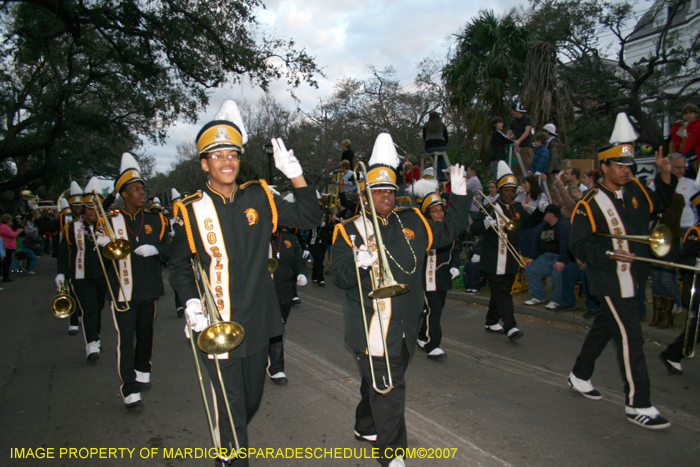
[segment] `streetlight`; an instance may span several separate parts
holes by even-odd
[[[273,184],[272,167],[272,163],[274,151],[273,146],[271,142],[269,142],[264,145],[264,149],[268,157],[268,163],[269,161],[268,168],[268,184],[271,185]]]

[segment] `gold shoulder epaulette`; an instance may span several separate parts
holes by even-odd
[[[591,198],[595,196],[598,192],[598,189],[596,188],[592,188],[588,190],[587,190],[584,195],[582,199],[583,201],[588,202],[589,202]]]
[[[401,206],[396,208],[395,207],[394,211],[400,211],[413,210],[413,207],[411,206]]]
[[[353,222],[361,215],[359,214],[351,218],[345,220],[340,224],[345,225]]]
[[[260,185],[260,181],[256,180],[251,180],[245,183],[240,186],[240,189],[244,189],[249,186],[249,185],[254,184]]]
[[[192,202],[200,200],[202,197],[202,192],[198,192],[186,197],[180,201],[181,204],[186,205],[191,204]]]

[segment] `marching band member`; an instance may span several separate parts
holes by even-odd
[[[154,197],[148,209],[149,212],[160,214],[163,210],[160,200],[158,197]]]
[[[104,275],[98,256],[101,252],[96,242],[99,228],[98,223],[99,217],[95,206],[92,200],[92,190],[100,190],[98,178],[93,177],[86,186],[85,193],[81,200],[84,211],[82,216],[66,224],[64,228],[59,248],[59,254],[57,264],[58,273],[55,279],[57,288],[62,283],[69,282],[71,291],[76,300],[78,308],[73,315],[82,315],[86,354],[88,363],[96,363],[99,358],[101,349],[100,335],[101,325],[101,311],[104,305],[107,284]]]
[[[568,381],[569,386],[589,399],[598,400],[602,398],[601,393],[594,389],[590,381],[596,360],[610,339],[614,340],[621,374],[624,382],[625,410],[628,421],[649,429],[665,429],[671,425],[651,403],[649,377],[643,351],[644,342],[635,295],[637,279],[648,275],[648,263],[618,256],[608,256],[607,251],[633,256],[649,257],[650,251],[647,245],[637,242],[602,236],[606,234],[623,235],[649,235],[650,213],[662,210],[671,199],[678,179],[670,173],[670,162],[657,152],[656,161],[662,175],[656,177],[656,194],[633,178],[629,166],[633,164],[633,144],[636,134],[624,113],[619,113],[610,146],[599,149],[598,155],[603,176],[574,208],[569,246],[573,254],[587,265],[590,292],[601,300],[601,307],[584,342]]]
[[[264,180],[252,181],[240,186],[236,183],[244,144],[247,138],[237,106],[234,101],[225,101],[215,119],[201,129],[196,140],[202,168],[210,177],[202,191],[186,198],[174,206],[176,219],[173,254],[170,264],[170,284],[186,304],[185,316],[195,333],[203,331],[208,325],[197,290],[191,264],[194,255],[198,256],[209,276],[210,285],[222,318],[241,324],[245,330],[245,338],[241,345],[229,353],[218,357],[240,444],[244,448],[248,446],[247,424],[252,420],[260,404],[265,377],[270,338],[284,334],[278,301],[272,290],[274,286],[267,265],[271,234],[281,225],[310,229],[320,223],[320,213],[314,187],[307,186],[301,166],[291,150],[287,151],[281,139],[273,139],[275,165],[291,182],[297,203],[288,203],[272,193]],[[206,364],[216,396],[218,410],[219,446],[231,452],[234,443],[213,359],[201,354]],[[234,465],[248,466],[248,459],[232,459]]]
[[[494,208],[489,204],[485,208],[489,215],[485,215],[483,211],[476,215],[470,229],[472,235],[483,235],[482,246],[482,254],[480,258],[480,270],[485,273],[491,292],[491,296],[485,324],[486,332],[503,333],[513,342],[525,335],[516,326],[511,290],[520,265],[514,254],[520,250],[520,231],[530,216],[519,202],[515,201],[518,184],[517,179],[504,161],[498,161],[498,176],[497,184],[499,196],[494,205],[501,215],[494,213]],[[511,233],[504,229],[506,224],[504,218],[520,221],[520,227]],[[505,239],[512,244],[512,249],[507,246]],[[546,205],[537,208],[543,212]]]
[[[179,318],[183,317],[184,315],[185,308],[176,291],[174,291],[175,303],[176,309],[176,313]],[[182,199],[182,196],[176,188],[171,188],[171,208],[170,213],[172,214],[174,205]],[[175,233],[174,226],[177,218],[173,215],[169,220],[170,226],[170,236],[173,237]]]
[[[427,309],[427,313],[422,322],[418,336],[418,345],[427,352],[427,357],[431,359],[445,359],[447,355],[440,347],[442,333],[440,321],[443,308],[445,304],[448,290],[452,288],[453,281],[459,274],[461,243],[458,238],[451,243],[440,248],[428,250],[425,266],[425,298]],[[423,197],[421,208],[424,215],[434,222],[442,222],[446,214],[445,202],[436,192]]]
[[[296,286],[305,286],[308,282],[306,275],[307,270],[301,247],[299,244],[296,231],[281,226],[276,233],[272,235],[270,243],[272,256],[279,264],[273,275],[273,280],[280,308],[283,325],[287,322],[292,306]],[[284,371],[284,361],[283,334],[270,339],[269,360],[267,372],[272,381],[277,384],[286,384],[288,379]]]
[[[407,448],[407,436],[405,418],[405,373],[409,360],[415,349],[423,304],[425,252],[450,244],[466,227],[471,196],[466,196],[466,184],[463,168],[458,165],[452,167],[452,206],[443,222],[427,221],[417,208],[395,208],[396,178],[395,171],[399,164],[399,158],[390,135],[382,132],[377,138],[371,156],[367,175],[382,237],[390,269],[396,281],[410,287],[409,292],[389,298],[376,300],[365,299],[365,310],[360,307],[360,292],[365,298],[378,284],[373,282],[368,268],[372,267],[378,279],[379,264],[374,229],[366,229],[362,217],[358,215],[336,226],[333,237],[333,278],[337,287],[346,290],[344,309],[345,321],[345,342],[354,352],[359,365],[362,379],[360,390],[361,399],[356,410],[355,435],[358,440],[374,441],[381,456],[391,453],[385,448]],[[379,318],[383,321],[394,389],[383,396],[373,390],[369,359],[373,359],[378,386],[388,387],[384,349],[378,323]],[[402,457],[381,457],[378,461],[383,466],[399,467],[405,465]],[[365,313],[370,327],[368,343],[365,334],[361,313]],[[361,267],[361,284],[357,283],[356,266]],[[365,193],[362,200],[367,203],[364,181],[360,187]]]
[[[68,200],[70,211],[61,210],[61,214],[59,216],[59,226],[62,237],[65,229],[66,225],[72,221],[80,218],[84,211],[83,198],[83,191],[76,181],[72,181],[70,187],[70,192]],[[81,317],[80,309],[79,309],[69,317],[69,324],[68,331],[69,335],[77,335],[80,329]]]
[[[118,294],[117,303],[112,303],[112,312],[118,339],[117,365],[122,383],[120,390],[127,409],[133,411],[143,409],[143,404],[140,393],[151,389],[151,357],[153,346],[153,325],[156,307],[155,303],[164,293],[160,262],[167,262],[170,256],[170,238],[168,234],[168,224],[163,215],[144,211],[146,199],[144,184],[137,161],[128,153],[123,153],[120,174],[115,184],[115,190],[124,200],[124,208],[109,215],[109,220],[117,238],[127,240],[132,246],[131,253],[121,260],[116,261],[119,273],[119,278],[112,267],[108,274],[113,293]],[[105,244],[109,239],[104,237],[99,240]],[[125,308],[128,303],[128,310],[122,312],[116,310]]]

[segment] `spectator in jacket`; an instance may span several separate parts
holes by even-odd
[[[546,174],[550,163],[551,155],[549,150],[546,145],[547,139],[544,133],[539,133],[534,137],[535,152],[534,157],[528,171],[531,174],[537,175],[542,174]]]
[[[565,267],[573,261],[568,252],[569,237],[571,229],[569,218],[562,216],[559,205],[551,204],[545,208],[544,222],[536,229],[536,238],[540,241],[536,241],[533,251],[533,255],[526,263],[525,273],[528,284],[530,294],[533,298],[524,303],[530,306],[546,302],[546,297],[543,280],[552,276],[552,292],[549,303],[544,307],[553,311],[561,304],[562,277]]]
[[[546,173],[554,175],[558,173],[562,170],[563,154],[563,148],[556,132],[556,125],[549,123],[543,126],[543,132],[547,137],[546,146],[549,150],[551,155],[549,166]]]
[[[428,121],[423,128],[422,134],[425,145],[425,152],[431,154],[437,152],[443,152],[447,150],[449,138],[446,126],[442,123],[440,113],[434,111],[430,112]],[[443,170],[447,169],[447,165],[442,155],[434,155],[438,158],[437,163],[437,176],[440,182],[445,180]]]
[[[514,149],[519,152],[521,158],[524,166],[527,167],[532,163],[534,152],[534,147],[532,139],[532,130],[534,126],[531,116],[526,115],[526,110],[520,102],[513,105],[511,112],[513,118],[509,124],[507,136],[514,139]]]
[[[493,177],[495,178],[498,165],[498,161],[506,161],[507,155],[507,149],[508,145],[512,145],[515,142],[503,132],[504,122],[500,117],[495,117],[491,120],[492,130],[490,144],[489,166]]]
[[[698,119],[698,107],[693,104],[686,104],[682,110],[683,118],[675,122],[671,129],[671,135],[674,146],[674,149],[682,153],[689,162],[695,161],[700,153],[700,119]]]
[[[21,227],[14,229],[11,227],[12,221],[12,216],[9,214],[3,214],[0,218],[0,235],[5,247],[5,257],[3,260],[3,265],[2,269],[3,275],[3,282],[13,282],[13,280],[9,277],[13,254],[17,247],[16,237],[25,230]]]

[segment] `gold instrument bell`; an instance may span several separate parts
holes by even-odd
[[[267,264],[268,270],[270,274],[274,274],[275,272],[278,268],[279,264],[277,260],[273,258],[268,258],[267,260]]]
[[[52,300],[50,304],[50,310],[54,317],[61,319],[68,318],[75,312],[76,306],[76,302],[74,298],[70,296],[68,287],[65,282],[61,282],[56,296]]]

